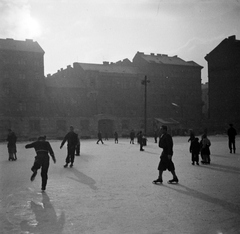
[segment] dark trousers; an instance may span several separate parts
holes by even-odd
[[[102,139],[98,139],[97,144],[98,144],[100,140],[103,145],[103,143]]]
[[[76,147],[76,150],[75,151],[77,156],[81,155],[80,154],[80,145],[79,143]]]
[[[192,162],[197,162],[198,164],[199,160],[199,154],[197,153],[192,153]]]
[[[48,177],[49,161],[49,156],[46,154],[40,154],[42,155],[37,155],[35,158],[34,164],[33,165],[31,169],[32,171],[36,171],[41,168],[42,185],[42,189],[45,189],[47,184]]]
[[[68,146],[67,149],[67,153],[66,162],[67,164],[71,162],[72,165],[74,163],[75,155],[75,150],[76,146]]]
[[[232,148],[234,152],[234,154],[236,149],[235,144],[235,139],[229,139],[229,143],[228,141],[229,145],[230,152],[232,152]]]

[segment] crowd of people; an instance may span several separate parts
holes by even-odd
[[[153,136],[156,144],[159,137],[159,143],[158,145],[162,150],[158,167],[159,174],[157,179],[153,181],[154,184],[163,183],[162,176],[163,172],[167,170],[171,172],[173,179],[168,181],[168,183],[178,183],[178,178],[175,171],[175,167],[172,159],[173,155],[173,143],[172,136],[168,132],[167,126],[162,126],[159,132]],[[48,174],[50,155],[54,163],[56,163],[54,152],[50,144],[46,139],[46,136],[40,136],[37,140],[25,146],[26,149],[30,148],[34,148],[36,153],[35,159],[31,171],[32,169],[31,182],[35,179],[38,170],[41,169],[42,187],[42,192],[46,189]],[[201,136],[201,140],[195,136],[194,131],[191,130],[189,139],[190,145],[189,149],[191,156],[192,165],[199,165],[199,156],[201,156],[201,164],[210,164],[211,161],[210,156],[210,150],[211,142],[205,133]],[[63,139],[60,145],[60,150],[67,141],[67,156],[66,156],[64,168],[67,168],[69,164],[73,167],[75,156],[80,156],[80,140],[78,134],[74,131],[74,127],[70,125],[70,129]],[[8,161],[17,161],[17,146],[16,148],[17,137],[15,133],[9,128],[7,139],[8,144],[7,145],[9,156]],[[228,146],[231,153],[236,153],[235,136],[236,138],[237,132],[231,123],[229,129],[227,130],[228,140]],[[140,146],[140,151],[144,151],[143,146],[146,145],[146,138],[140,130],[136,135],[133,129],[129,134],[130,144],[134,144],[135,137],[137,138],[137,142]],[[101,142],[103,145],[102,134],[99,130],[97,144]],[[115,130],[114,135],[114,142],[118,144],[118,134]]]

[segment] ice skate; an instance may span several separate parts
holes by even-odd
[[[173,183],[177,184],[179,180],[178,179],[176,176],[174,179],[173,177],[173,179],[168,181],[168,184],[173,184]]]
[[[30,179],[31,181],[35,181],[34,180],[37,174],[37,170],[34,170],[32,175]]]
[[[71,169],[73,166],[72,162],[70,165]]]
[[[163,180],[159,178],[155,180],[151,183],[156,184],[162,184]]]
[[[67,162],[64,166],[64,168],[67,168],[68,167],[68,163]]]

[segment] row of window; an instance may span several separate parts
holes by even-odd
[[[18,73],[16,78],[20,79],[21,80],[25,80],[27,77],[28,76],[24,73],[20,72]],[[8,72],[5,72],[3,77],[5,78],[3,79],[9,79],[14,76]],[[38,73],[36,73],[31,77],[34,79],[40,79],[41,77],[42,76]]]
[[[41,123],[40,119],[35,119],[33,120],[29,120],[29,131],[32,132],[41,132],[42,128],[41,127]],[[60,131],[67,132],[69,127],[66,120],[57,120],[56,123],[56,131]],[[80,120],[80,132],[86,131],[90,131],[90,121],[87,119],[82,119],[84,120]],[[0,123],[0,131],[3,132],[4,132],[6,129],[11,128],[11,121],[9,120],[1,120]],[[130,124],[129,120],[122,120],[121,125],[122,123],[122,130],[131,130],[130,128]],[[143,123],[142,124],[143,126]]]
[[[3,63],[7,65],[8,64],[17,64],[22,66],[29,65],[35,65],[33,66],[37,67],[41,66],[41,62],[38,60],[30,60],[30,64],[26,59],[22,58],[21,58],[15,61],[11,58],[12,59],[8,58],[4,58],[6,59],[3,59]]]

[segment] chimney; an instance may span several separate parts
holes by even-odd
[[[232,41],[235,41],[236,40],[236,36],[234,35],[230,36],[227,38]]]
[[[103,61],[103,65],[109,65],[109,62],[107,61]]]

